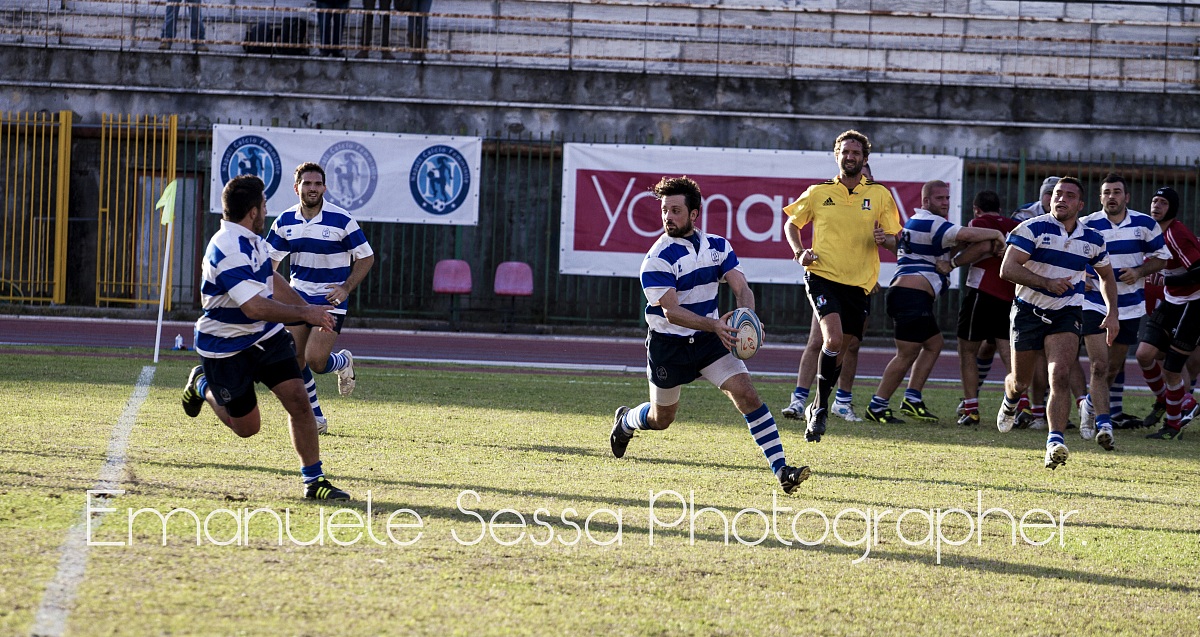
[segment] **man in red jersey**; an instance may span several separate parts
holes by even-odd
[[[993,340],[1006,370],[1011,369],[1009,358],[1009,316],[1015,292],[1015,285],[999,277],[1003,246],[990,241],[970,245],[950,260],[953,266],[970,265],[966,283],[967,288],[960,311],[957,332],[963,393],[962,413],[958,421],[959,425],[974,425],[979,423],[978,402],[979,374],[976,360],[984,341]],[[974,218],[968,223],[970,227],[994,229],[1006,235],[1020,223],[1000,213],[1000,201],[997,192],[985,189],[976,195],[973,202]]]
[[[1164,269],[1164,299],[1155,309],[1142,331],[1136,355],[1148,385],[1165,405],[1166,422],[1158,431],[1146,437],[1155,439],[1172,440],[1181,438],[1183,404],[1186,396],[1183,369],[1200,339],[1200,242],[1188,227],[1176,219],[1179,208],[1179,196],[1171,187],[1164,187],[1157,191],[1151,203],[1151,215],[1160,225],[1171,257]],[[1161,353],[1164,361],[1160,364],[1157,358]]]

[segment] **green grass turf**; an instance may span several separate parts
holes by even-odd
[[[324,531],[324,546],[278,545],[273,521],[255,518],[246,545],[196,545],[191,524],[175,516],[162,547],[160,524],[144,515],[133,525],[133,546],[93,546],[67,632],[74,635],[675,634],[1200,634],[1200,471],[1196,441],[1144,441],[1144,431],[1117,433],[1117,452],[1109,453],[1069,432],[1070,461],[1054,473],[1041,467],[1045,432],[997,433],[991,424],[999,393],[985,389],[983,426],[965,429],[952,423],[957,388],[930,389],[926,401],[943,423],[888,426],[832,420],[824,442],[806,445],[797,421],[779,421],[790,464],[810,464],[814,476],[792,496],[784,496],[728,399],[702,381],[684,389],[678,422],[665,432],[638,433],[623,460],[612,459],[607,442],[613,409],[645,401],[645,380],[635,375],[500,372],[368,363],[358,365],[359,387],[350,399],[337,396],[334,376],[318,379],[331,433],[320,440],[330,479],[362,499],[371,491],[374,530],[384,541],[338,546],[358,530]],[[54,574],[66,529],[81,518],[85,491],[96,483],[111,431],[146,360],[102,354],[22,355],[12,350],[0,372],[3,484],[0,529],[0,634],[28,634],[47,582]],[[259,436],[239,440],[206,410],[195,421],[181,414],[178,393],[192,360],[173,356],[160,364],[131,436],[123,489],[93,540],[127,541],[127,508],[190,509],[203,517],[217,509],[291,510],[293,535],[300,541],[317,535],[322,508],[302,500],[296,460],[278,403],[260,390],[264,427]],[[979,491],[985,508],[999,507],[1019,515],[1033,509],[1078,511],[1066,519],[1064,545],[1011,543],[1009,523],[994,515],[962,546],[942,546],[940,566],[932,545],[906,546],[896,534],[896,516],[904,510],[975,509]],[[648,533],[650,494],[671,490],[734,519],[743,540],[758,540],[777,492],[779,535],[791,539],[791,514],[812,507],[832,519],[845,510],[889,510],[864,561],[862,516],[848,512],[838,525],[845,543],[830,535],[814,547],[785,546],[772,537],[754,547],[725,536],[717,512],[700,513],[692,540],[686,524]],[[390,514],[405,507],[421,514],[424,534],[410,547],[388,542],[384,528]],[[463,507],[487,519],[505,508],[521,513],[529,528],[498,528],[474,545],[483,525],[457,505],[467,489],[482,499],[461,499]],[[758,388],[778,416],[791,383],[758,381]],[[801,538],[819,539],[824,523],[811,511],[795,523]],[[943,534],[954,541],[972,531],[962,514],[943,519]],[[215,541],[238,533],[229,515],[216,513],[209,527]],[[681,513],[677,501],[664,494],[658,501],[659,518],[669,522]],[[926,533],[928,522],[909,514],[902,529],[914,541]],[[1134,414],[1148,410],[1149,397],[1132,393],[1125,401]],[[592,512],[591,541],[559,519],[566,516],[580,527]],[[874,384],[864,379],[855,390],[860,411]],[[1047,539],[1047,529],[1030,529],[1031,539]],[[496,520],[514,524],[518,515],[507,511]],[[412,539],[413,529],[396,529],[397,539]],[[365,514],[364,501],[346,507]]]

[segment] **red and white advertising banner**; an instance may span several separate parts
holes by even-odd
[[[659,204],[651,190],[661,177],[687,175],[698,183],[705,198],[697,225],[705,231],[729,239],[749,281],[760,283],[803,283],[803,269],[794,262],[783,229],[788,220],[781,208],[798,198],[808,186],[835,177],[839,171],[832,152],[624,145],[565,144],[560,253],[561,273],[600,276],[637,277],[646,252],[663,231]],[[950,220],[961,223],[963,159],[951,156],[872,153],[869,161],[874,179],[890,188],[904,223],[920,204],[920,190],[925,181],[939,179],[951,185]],[[887,285],[895,268],[895,254],[881,248],[881,285]],[[811,237],[811,225],[801,232],[807,244]]]

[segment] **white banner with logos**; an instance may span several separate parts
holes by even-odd
[[[304,162],[317,162],[326,172],[326,200],[351,212],[357,221],[458,225],[479,225],[479,182],[482,148],[482,138],[279,128],[215,124],[213,130],[210,210],[221,213],[221,191],[230,178],[244,174],[258,175],[266,185],[268,216],[276,216],[299,201],[293,187],[293,171]]]
[[[698,227],[729,239],[749,281],[764,283],[802,283],[803,270],[794,262],[783,229],[787,220],[781,208],[799,197],[808,186],[834,178],[839,171],[832,152],[592,144],[565,144],[564,155],[560,251],[561,273],[601,276],[637,277],[644,254],[663,232],[659,203],[650,191],[662,176],[687,175],[698,182],[704,197]],[[878,153],[868,159],[875,180],[890,188],[904,223],[921,202],[920,191],[924,182],[937,179],[949,183],[952,192],[948,219],[961,223],[963,161],[960,157]],[[895,270],[895,254],[881,248],[881,284],[886,286]],[[807,243],[811,238],[811,225],[801,232]]]

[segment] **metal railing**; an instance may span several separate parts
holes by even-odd
[[[0,300],[18,302],[44,302],[63,303],[66,297],[67,227],[71,154],[72,112],[63,111],[56,113],[18,113],[0,112],[0,257]]]
[[[203,2],[202,11],[207,34],[203,41],[189,37],[189,3],[177,1],[179,24],[173,43],[204,47],[212,54],[246,54],[246,48],[264,51],[246,40],[257,25],[280,26],[287,20],[307,25],[304,41],[270,42],[265,54],[306,54],[317,48],[343,55],[386,54],[391,57],[464,64],[799,79],[844,79],[952,84],[1131,90],[1192,93],[1200,89],[1200,25],[1196,21],[1200,6],[1186,2],[1031,2],[971,3],[972,14],[947,10],[948,2],[919,3],[926,10],[895,10],[896,2],[871,1],[866,8],[770,7],[696,3],[570,2],[559,0],[438,0],[428,17],[428,42],[407,37],[408,24],[422,14],[392,11],[390,47],[364,45],[362,29],[368,13],[381,18],[384,12],[357,9],[319,9],[297,1]],[[149,49],[164,46],[162,24],[167,3],[160,0],[113,0],[24,2],[0,0],[0,42],[50,47],[67,46]],[[344,23],[338,44],[322,43],[319,26],[337,15]]]
[[[638,327],[643,321],[644,298],[637,279],[567,275],[559,272],[562,145],[566,142],[636,142],[600,134],[534,137],[527,134],[484,138],[479,225],[471,227],[416,224],[366,223],[361,224],[377,256],[375,267],[352,299],[352,316],[382,319],[428,320],[444,324],[449,318],[450,298],[432,292],[432,272],[438,259],[459,258],[469,262],[475,284],[473,292],[458,302],[465,322],[493,323],[508,303],[492,294],[492,277],[499,262],[516,259],[532,265],[535,281],[533,298],[516,303],[516,321],[551,326]],[[963,192],[954,194],[968,211],[975,192],[985,189],[997,190],[1007,211],[1037,199],[1041,180],[1050,175],[1073,175],[1082,178],[1093,210],[1098,209],[1097,198],[1101,181],[1108,172],[1118,172],[1128,180],[1133,197],[1131,208],[1145,210],[1156,187],[1173,185],[1181,194],[1181,219],[1195,228],[1200,215],[1200,157],[1145,158],[1072,154],[1001,154],[973,149],[895,147],[875,149],[879,152],[958,155],[965,158]],[[180,225],[185,235],[183,250],[199,251],[218,226],[218,215],[205,214],[209,165],[197,159],[211,154],[210,128],[180,128],[179,175],[201,188],[183,209]],[[776,334],[802,334],[808,331],[811,311],[801,285],[754,284],[760,315]],[[182,258],[174,275],[179,306],[197,303],[198,259]],[[961,291],[952,289],[938,300],[939,324],[948,333],[953,333]],[[878,337],[889,333],[882,295],[875,295],[867,332]],[[725,308],[733,299],[722,299]]]

